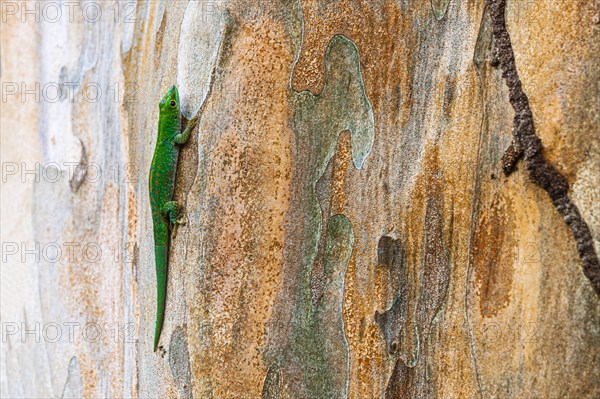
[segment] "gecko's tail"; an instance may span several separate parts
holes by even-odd
[[[154,341],[154,353],[157,350],[161,332],[163,326],[166,301],[167,277],[167,270],[168,250],[168,246],[155,246],[155,252],[157,291],[157,310],[155,330]]]

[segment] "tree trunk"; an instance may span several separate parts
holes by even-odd
[[[85,2],[69,3],[0,2],[2,206],[1,395],[8,398],[395,398],[600,397],[600,308],[594,280],[600,247],[600,118],[598,107],[600,5],[596,2],[561,1],[487,1],[310,0]],[[158,102],[173,83],[178,86],[185,119],[199,115],[199,125],[180,152],[175,197],[183,206],[186,223],[171,232],[166,312],[158,351],[153,351],[156,310],[156,280],[148,176],[157,136]],[[524,135],[545,146],[541,154],[528,145]],[[531,114],[517,94],[519,80]],[[509,71],[512,51],[517,71]],[[531,128],[522,120],[531,115]]]

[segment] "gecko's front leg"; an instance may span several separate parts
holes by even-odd
[[[189,120],[185,128],[182,132],[178,134],[174,137],[174,141],[175,143],[180,145],[184,144],[188,141],[192,131],[197,126],[198,122],[198,116],[194,116],[193,118]]]

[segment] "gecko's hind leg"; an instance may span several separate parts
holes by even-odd
[[[162,211],[166,218],[174,225],[181,224],[185,224],[185,221],[181,216],[179,204],[175,201],[170,201],[163,204]]]
[[[169,201],[164,204],[162,211],[166,218],[170,221],[173,228],[173,234],[175,235],[177,232],[177,225],[185,225],[185,221],[181,215],[179,205],[176,201]]]

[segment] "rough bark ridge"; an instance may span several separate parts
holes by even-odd
[[[569,187],[568,182],[556,168],[544,159],[542,152],[543,148],[541,141],[535,132],[532,113],[527,96],[524,92],[519,77],[509,34],[506,27],[505,12],[506,0],[488,0],[489,9],[495,43],[495,53],[502,69],[502,75],[506,82],[509,89],[509,100],[515,112],[513,127],[513,142],[503,157],[503,168],[506,175],[511,174],[514,170],[517,161],[522,155],[531,181],[545,190],[570,229],[575,239],[578,252],[583,264],[583,270],[585,275],[590,281],[596,293],[600,296],[600,263],[594,248],[593,239],[589,228],[579,211],[568,195]]]

